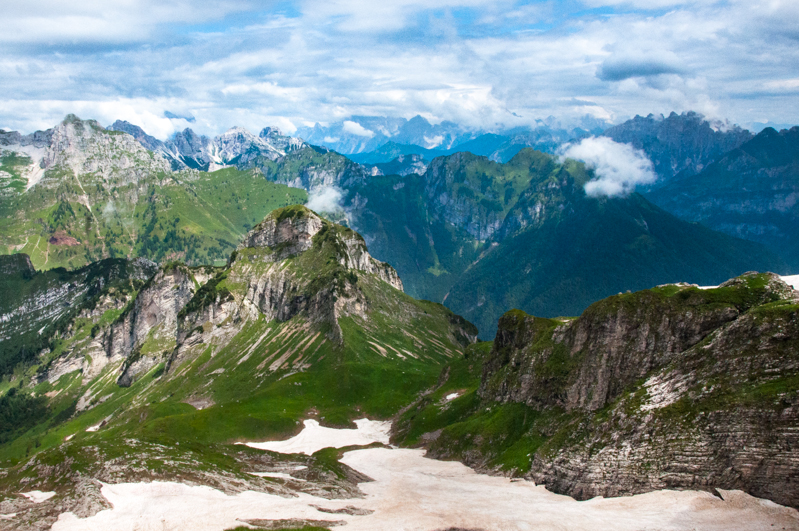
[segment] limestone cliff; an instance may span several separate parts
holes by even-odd
[[[596,303],[575,320],[538,319],[514,310],[502,317],[492,351],[484,367],[479,393],[487,403],[523,403],[538,411],[563,411],[566,417],[549,434],[554,436],[532,455],[529,477],[555,491],[584,499],[599,495],[616,496],[666,488],[738,489],[788,505],[799,506],[799,460],[794,451],[798,444],[799,400],[797,381],[799,370],[799,294],[774,275],[749,273],[709,291],[686,285],[672,285],[632,294],[621,294]]]
[[[184,359],[197,345],[226,342],[241,330],[242,323],[262,317],[269,321],[285,322],[300,315],[336,343],[344,340],[338,319],[351,315],[366,317],[370,302],[360,285],[379,281],[401,291],[402,283],[392,267],[371,257],[362,238],[355,232],[323,219],[305,207],[296,206],[275,211],[249,233],[231,258],[228,266],[196,293],[181,312],[178,346],[173,355],[170,364]]]
[[[124,386],[130,385],[137,375],[147,371],[155,365],[166,360],[176,344],[178,314],[195,293],[198,284],[188,267],[181,264],[169,264],[158,271],[139,292],[134,302],[123,315],[105,334],[104,343],[106,358],[113,360],[126,360],[117,382]]]

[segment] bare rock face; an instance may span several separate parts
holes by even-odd
[[[262,247],[279,248],[274,256],[275,262],[311,249],[312,239],[323,226],[322,218],[309,211],[301,216],[280,218],[271,215],[249,232],[238,249],[253,247]]]
[[[169,265],[159,271],[140,292],[128,313],[119,321],[109,329],[105,338],[105,353],[109,360],[126,359],[117,382],[124,387],[130,385],[137,375],[146,372],[158,363],[166,361],[176,345],[178,326],[178,314],[196,292],[196,282],[190,270],[185,265]]]
[[[170,358],[168,366],[173,366],[194,355],[199,345],[224,344],[239,332],[244,323],[262,317],[269,321],[285,322],[301,314],[311,326],[326,330],[325,334],[331,341],[342,342],[343,335],[337,320],[350,315],[366,316],[370,304],[361,287],[361,282],[373,282],[368,278],[360,278],[364,274],[401,291],[402,283],[392,267],[371,257],[362,238],[353,231],[325,220],[303,206],[294,206],[274,211],[248,234],[230,260],[228,267],[207,282],[182,309],[179,319],[177,348]]]
[[[799,432],[795,431],[799,420],[799,294],[773,274],[747,273],[708,291],[685,285],[662,286],[653,290],[611,297],[592,306],[577,320],[540,319],[513,310],[502,317],[491,355],[485,365],[479,394],[487,401],[522,402],[540,411],[564,411],[571,420],[560,428],[564,438],[533,455],[529,477],[551,490],[583,499],[640,493],[660,489],[737,489],[784,504],[799,507]]]
[[[673,112],[667,117],[650,115],[646,117],[638,116],[619,125],[607,129],[603,134],[617,142],[632,144],[635,148],[643,150],[652,161],[658,175],[667,180],[681,172],[690,175],[696,174],[720,155],[737,147],[752,138],[751,133],[736,126],[731,127],[727,124],[713,123],[707,120],[701,115],[694,112],[687,112],[679,115]]]

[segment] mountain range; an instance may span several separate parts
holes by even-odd
[[[626,197],[596,198],[586,196],[582,186],[596,175],[591,168],[523,147],[505,165],[464,151],[426,161],[412,154],[370,167],[358,164],[333,151],[280,135],[274,128],[267,128],[257,137],[237,127],[214,139],[204,139],[187,130],[162,143],[133,126],[118,121],[109,129],[70,116],[56,128],[24,137],[16,133],[2,133],[5,191],[2,242],[10,252],[27,252],[36,267],[79,267],[104,257],[142,257],[161,262],[179,258],[193,265],[222,263],[244,233],[273,208],[307,200],[305,193],[331,189],[338,199],[323,207],[333,219],[344,221],[363,234],[376,256],[394,265],[405,280],[406,290],[414,296],[442,302],[477,323],[483,337],[492,337],[498,318],[510,306],[543,316],[575,315],[600,298],[619,292],[679,280],[711,285],[751,269],[789,272],[781,259],[759,246],[677,220],[644,199],[656,190]],[[642,149],[669,151],[680,129],[687,139],[681,155],[715,152],[747,135],[738,130],[714,131],[710,124],[691,114],[632,120],[630,129],[647,133]],[[230,167],[205,173],[195,167],[214,169],[218,164]],[[683,168],[679,179],[696,178]],[[661,178],[662,186],[678,177]],[[492,137],[493,149],[502,139]]]
[[[678,218],[647,200],[672,198],[711,224],[718,209],[741,203],[754,206],[743,218],[790,233],[797,130],[764,130],[704,165],[686,164],[653,187],[621,197],[589,196],[584,187],[599,171],[579,162],[521,146],[506,163],[464,151],[427,159],[412,153],[366,166],[332,150],[268,132],[257,137],[238,128],[205,140],[188,131],[160,144],[133,128],[131,134],[70,116],[51,130],[28,135],[0,132],[0,244],[0,463],[0,513],[7,528],[45,530],[65,518],[93,518],[112,508],[104,488],[122,483],[188,484],[231,495],[259,493],[341,500],[365,496],[359,485],[371,478],[342,462],[340,450],[328,447],[309,455],[285,455],[236,443],[290,438],[312,421],[329,428],[349,428],[356,419],[393,419],[392,445],[426,448],[429,456],[461,461],[480,471],[527,479],[578,499],[630,495],[665,489],[706,490],[726,498],[731,488],[790,507],[799,507],[796,452],[799,293],[771,271],[786,272],[782,258],[762,245]],[[687,142],[682,156],[730,140],[699,125],[696,142]],[[250,525],[270,528],[336,525],[327,520],[245,520]],[[662,139],[641,148],[669,153],[670,143]],[[506,140],[488,136],[483,144],[494,149]],[[651,123],[674,125],[677,115]],[[353,504],[347,514],[368,515]],[[736,186],[756,193],[734,195]]]

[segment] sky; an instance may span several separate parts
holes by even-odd
[[[0,33],[0,128],[26,133],[51,127],[70,112],[108,125],[117,119],[128,120],[161,139],[188,126],[201,133],[215,135],[237,124],[255,131],[272,124],[290,134],[299,126],[340,122],[354,115],[411,117],[420,114],[433,123],[446,120],[486,130],[525,125],[552,116],[566,123],[587,115],[617,123],[638,114],[692,111],[746,126],[754,122],[799,123],[799,0],[585,0],[549,1],[405,0],[193,1],[127,0],[3,0],[4,31]]]

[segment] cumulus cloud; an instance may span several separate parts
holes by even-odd
[[[355,122],[347,120],[343,122],[342,129],[346,132],[359,136],[370,138],[374,136],[374,132],[365,128],[359,124]]]
[[[338,188],[331,186],[322,186],[311,190],[306,206],[313,211],[333,213],[343,209],[341,202],[343,196],[342,192]]]
[[[586,195],[594,197],[605,196],[611,197],[627,195],[633,191],[637,185],[652,183],[657,179],[651,162],[642,151],[636,149],[628,144],[618,143],[606,137],[593,137],[584,139],[580,143],[566,145],[561,151],[561,160],[568,158],[584,161],[586,166],[594,170],[596,177],[585,184]]]

